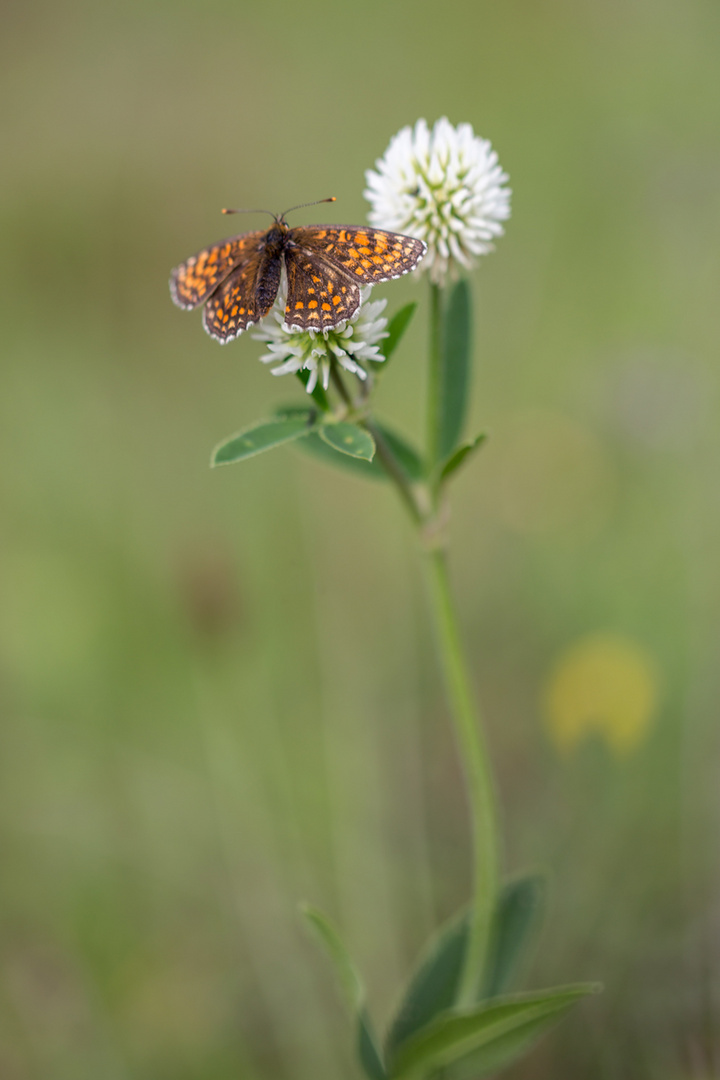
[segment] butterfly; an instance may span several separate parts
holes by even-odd
[[[170,281],[171,297],[177,306],[190,310],[204,303],[203,326],[210,335],[224,345],[270,312],[279,290],[284,265],[287,285],[284,325],[305,330],[330,330],[353,316],[361,303],[360,287],[399,277],[415,269],[428,248],[423,241],[396,233],[357,226],[318,225],[290,228],[285,222],[287,211],[279,215],[271,214],[275,223],[267,230],[249,232],[224,240],[201,251],[173,269]],[[228,214],[242,211],[224,210]]]

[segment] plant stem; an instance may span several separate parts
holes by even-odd
[[[374,439],[378,457],[389,477],[395,484],[399,494],[416,525],[422,526],[424,519],[423,512],[410,482],[402,466],[397,460],[384,436],[371,418],[367,417],[364,422],[364,426]]]
[[[441,433],[440,428],[442,380],[442,291],[439,285],[430,283],[429,351],[428,360],[427,416],[427,446],[429,475],[434,476],[440,452]]]
[[[396,486],[399,494],[415,524],[421,526],[424,520],[423,512],[410,481],[401,464],[397,459],[384,436],[371,417],[367,414],[362,421],[364,427],[370,433],[374,440],[378,457],[389,476]],[[331,367],[331,378],[341,398],[350,409],[355,409],[355,403],[337,366],[334,362]]]
[[[479,712],[467,668],[450,587],[445,549],[437,543],[428,553],[432,601],[438,644],[457,741],[465,772],[471,814],[473,845],[473,894],[468,941],[457,1004],[468,1007],[475,1003],[485,967],[498,889],[498,849],[495,801],[491,774]],[[430,284],[429,361],[427,411],[428,465],[434,512],[438,516],[441,491],[437,466],[442,445],[443,393],[443,295],[439,285]]]
[[[351,409],[355,407],[351,396],[338,369],[337,363],[333,360],[330,367],[330,374],[332,381],[345,404]]]
[[[498,890],[499,869],[496,812],[491,772],[479,712],[467,668],[449,582],[446,553],[439,545],[427,551],[433,613],[441,661],[459,749],[467,783],[472,825],[473,860],[473,895],[468,940],[457,1005],[468,1008],[476,1002],[486,962]],[[433,471],[439,450],[442,311],[441,288],[431,285],[430,359],[428,409],[429,469]],[[433,493],[434,510],[429,513],[424,509],[395,454],[369,416],[362,421],[375,440],[380,460],[419,529],[432,523],[432,514],[437,515],[438,487]],[[333,366],[332,377],[339,392],[348,405],[353,405],[340,373]]]
[[[466,955],[457,1004],[468,1007],[476,1002],[487,955],[498,888],[498,854],[495,801],[490,767],[478,709],[464,655],[449,583],[446,555],[442,549],[428,553],[432,601],[440,654],[458,742],[464,766],[471,812],[474,862],[473,874],[474,890]]]

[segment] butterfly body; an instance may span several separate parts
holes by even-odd
[[[284,269],[288,280],[284,324],[304,330],[330,330],[351,317],[360,306],[360,287],[397,277],[414,269],[424,254],[427,245],[414,238],[370,228],[329,225],[289,228],[281,214],[269,230],[245,233],[213,245],[176,267],[170,279],[171,298],[179,306],[190,310],[204,303],[203,325],[209,334],[224,344],[267,315],[275,302]]]

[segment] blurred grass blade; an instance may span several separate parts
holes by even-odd
[[[453,1080],[469,1080],[497,1070],[524,1053],[532,1043],[554,1024],[581,998],[598,990],[596,984],[580,984],[530,993],[478,1006],[471,1011],[442,1013],[428,1026],[403,1045],[389,1062],[390,1080],[418,1080],[438,1070],[448,1069],[447,1076]]]
[[[364,986],[358,972],[336,930],[325,916],[318,910],[308,905],[302,905],[301,912],[333,963],[344,995],[349,1008],[353,1014],[363,1007],[365,996]]]
[[[357,1037],[356,1050],[363,1069],[370,1080],[387,1080],[387,1076],[373,1031],[371,1021],[365,1005],[365,990],[360,976],[336,930],[321,912],[309,906],[304,906],[300,909],[306,920],[320,942],[333,964],[351,1016],[357,1026]]]
[[[461,974],[467,941],[469,911],[463,910],[439,930],[431,939],[409,981],[386,1038],[386,1053],[390,1058],[403,1043],[432,1021],[436,1015],[451,1008],[454,1004]]]
[[[417,302],[411,302],[404,306],[393,316],[388,325],[387,336],[381,344],[381,351],[387,363],[399,344],[413,317],[417,306]],[[382,361],[377,367],[382,367]]]
[[[441,466],[440,473],[441,479],[445,480],[461,466],[467,457],[482,446],[488,437],[485,433],[481,433],[473,439],[462,444],[447,458]]]
[[[468,402],[470,365],[472,347],[471,304],[471,292],[467,279],[460,279],[452,289],[443,316],[441,346],[441,362],[438,454],[439,460],[447,459],[454,451],[461,436]]]
[[[320,437],[334,449],[353,458],[358,458],[369,462],[373,459],[375,452],[375,444],[371,435],[359,426],[346,421],[341,422],[325,424],[319,428]]]
[[[258,423],[224,441],[214,449],[211,458],[211,467],[242,461],[284,443],[306,436],[310,432],[312,421],[305,415],[300,417],[287,417]]]
[[[542,875],[530,875],[505,884],[501,894],[489,947],[486,977],[482,992],[482,998],[493,998],[509,990],[516,979],[523,960],[541,924],[545,906],[546,882]]]

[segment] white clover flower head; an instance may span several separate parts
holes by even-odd
[[[366,379],[368,370],[363,366],[366,361],[380,362],[384,360],[379,343],[387,336],[387,319],[382,316],[387,300],[368,302],[372,286],[361,287],[361,303],[354,315],[331,329],[319,330],[289,327],[284,324],[286,297],[286,287],[283,282],[271,311],[261,322],[252,337],[267,344],[267,351],[260,359],[264,364],[280,363],[271,370],[273,375],[292,374],[304,369],[311,372],[305,389],[311,394],[318,382],[327,390],[333,361],[362,380]]]
[[[418,120],[414,127],[405,127],[392,138],[384,155],[376,163],[376,170],[367,170],[365,196],[372,205],[368,217],[373,226],[410,235],[427,242],[428,251],[418,270],[427,270],[433,282],[442,286],[450,276],[472,269],[477,257],[494,250],[493,239],[504,234],[502,223],[510,217],[510,189],[503,185],[508,180],[489,141],[476,136],[470,124],[451,125],[446,118],[440,118],[430,131],[425,119]]]

